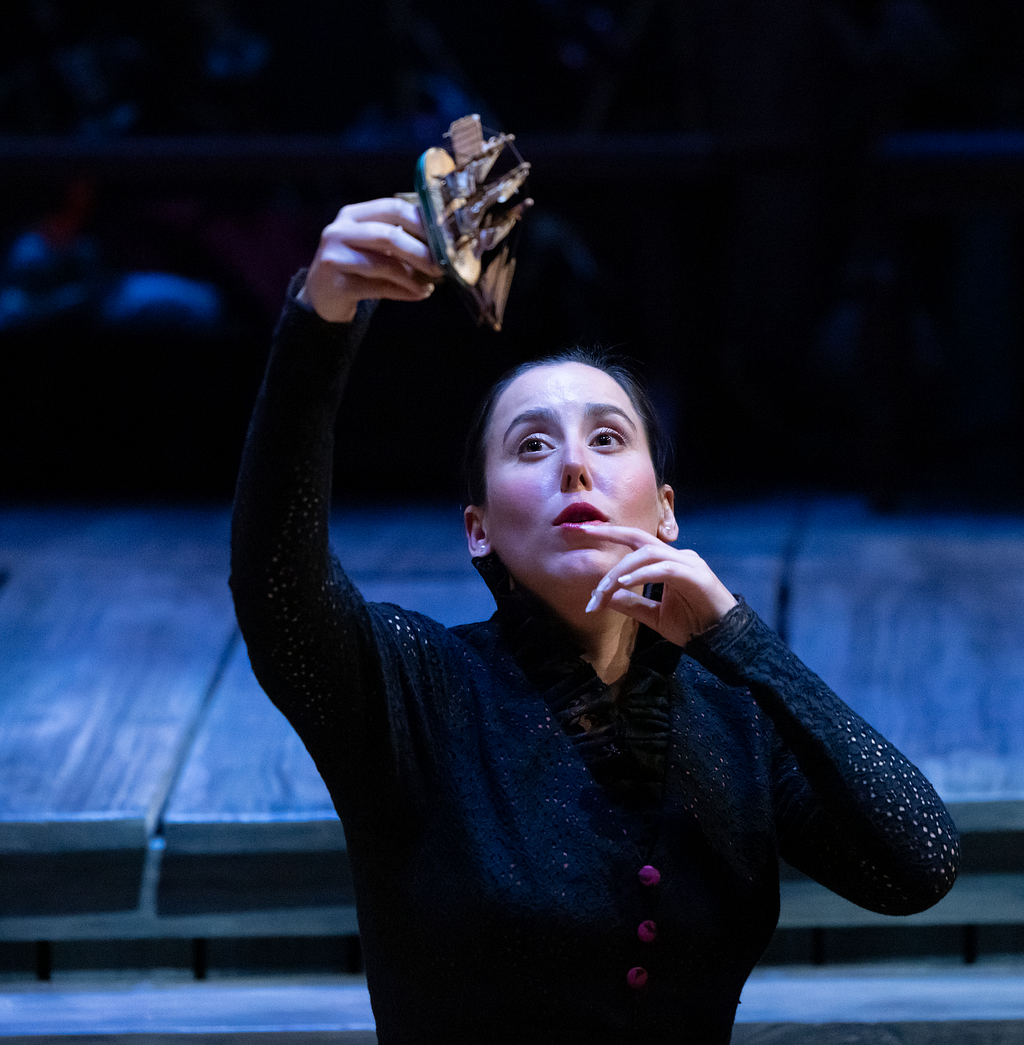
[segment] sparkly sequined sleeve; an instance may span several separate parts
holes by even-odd
[[[726,682],[747,687],[761,708],[770,716],[778,733],[773,772],[775,815],[780,854],[791,864],[860,906],[887,914],[909,914],[931,907],[950,890],[959,866],[959,836],[943,804],[924,776],[895,748],[844,703],[784,645],[744,602],[715,628],[694,640],[686,650]]]
[[[256,677],[265,691],[298,731],[332,790],[336,804],[345,802],[359,782],[363,763],[371,760],[378,771],[373,783],[382,787],[389,766],[401,761],[392,748],[393,724],[388,721],[385,674],[394,687],[408,665],[382,666],[392,649],[386,633],[395,631],[386,614],[400,610],[366,603],[331,555],[328,540],[335,422],[348,370],[372,311],[372,303],[362,301],[353,324],[329,324],[294,300],[302,273],[293,283],[275,335],[264,381],[254,409],[241,465],[233,512],[231,585],[236,613]]]

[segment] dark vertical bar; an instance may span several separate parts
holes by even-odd
[[[52,950],[50,941],[37,941],[35,948],[35,963],[37,980],[42,981],[50,981],[52,977]]]
[[[208,960],[208,941],[204,938],[193,938],[191,947],[192,967],[194,979],[199,980],[205,980],[207,976]]]
[[[809,509],[801,506],[794,520],[782,551],[776,598],[774,629],[784,643],[788,644],[790,640],[791,597],[796,567],[804,542],[809,523]]]
[[[778,585],[776,601],[776,632],[783,643],[788,644],[789,640],[789,617],[791,593],[790,572],[791,563],[785,562]]]
[[[963,955],[965,964],[973,964],[977,961],[978,955],[978,930],[976,925],[967,925],[963,927]]]
[[[826,964],[825,949],[825,930],[820,927],[816,927],[811,930],[811,961],[813,965],[818,966]]]

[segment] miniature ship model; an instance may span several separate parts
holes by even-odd
[[[447,135],[451,140],[452,153],[442,148],[429,148],[418,160],[416,175],[416,194],[423,213],[431,250],[438,264],[460,289],[479,322],[500,330],[515,266],[512,232],[525,210],[534,203],[530,198],[515,200],[529,172],[530,164],[523,161],[512,145],[513,135],[502,134],[484,140],[479,114],[453,121]],[[518,161],[512,168],[489,182],[489,176],[507,144]]]

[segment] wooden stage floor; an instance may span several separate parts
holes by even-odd
[[[290,728],[257,688],[236,631],[228,587],[228,509],[21,507],[0,509],[0,947],[74,941],[341,937],[357,932],[342,831],[310,759]],[[832,686],[926,772],[950,806],[965,836],[965,874],[948,898],[931,911],[899,922],[910,931],[961,933],[966,961],[991,953],[1024,951],[1024,519],[1008,516],[876,517],[855,499],[793,499],[681,513],[682,543],[697,549]],[[493,602],[468,561],[457,507],[384,506],[336,515],[331,526],[336,553],[368,597],[423,610],[449,625],[490,615]],[[817,960],[837,960],[822,951],[822,932],[873,931],[891,924],[794,875],[783,881],[782,931],[811,934]]]

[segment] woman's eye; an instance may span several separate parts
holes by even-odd
[[[612,430],[603,430],[596,433],[592,440],[592,444],[596,446],[606,446],[621,445],[623,441],[620,434]]]
[[[544,443],[540,438],[534,437],[530,437],[522,441],[518,448],[518,453],[533,453],[542,451],[545,447]]]

